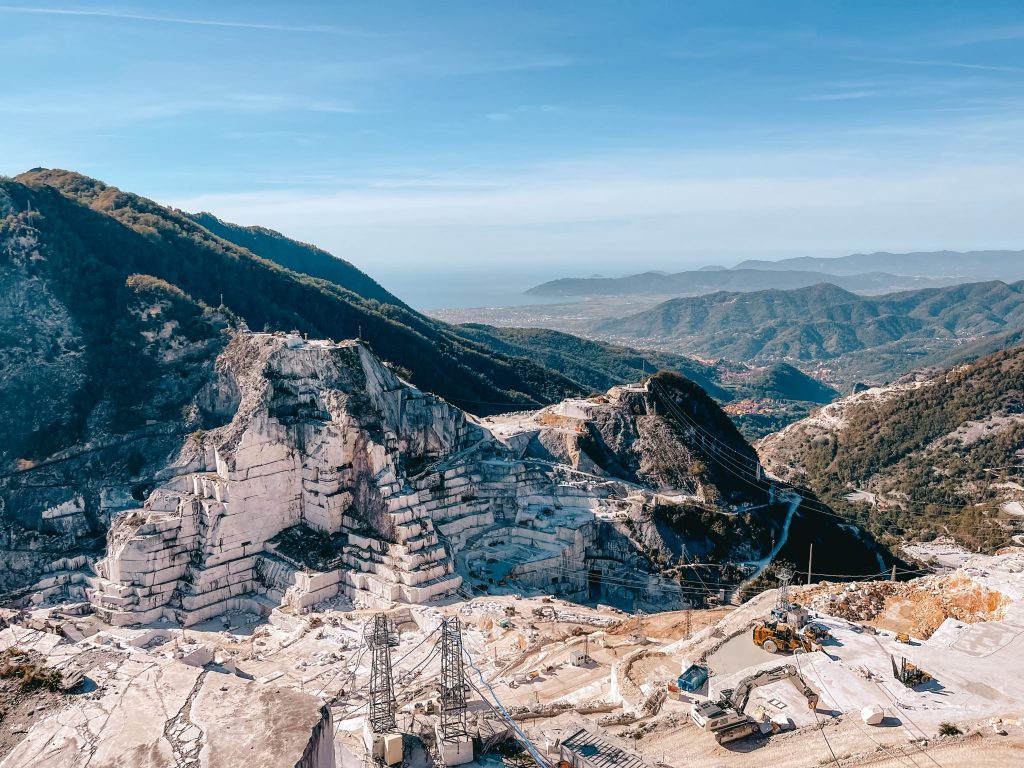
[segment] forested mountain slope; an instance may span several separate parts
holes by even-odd
[[[751,293],[719,293],[701,297],[674,299],[630,317],[595,323],[594,335],[613,342],[652,345],[674,352],[766,364],[785,360],[804,369],[821,369],[835,382],[846,385],[863,378],[881,383],[982,338],[1024,329],[1024,282],[1008,283],[989,281],[869,297],[856,295],[828,283],[791,291],[769,290]]]
[[[36,170],[3,185],[21,212],[32,206],[39,235],[52,254],[47,262],[67,269],[57,280],[76,279],[78,291],[95,290],[102,284],[108,295],[132,273],[149,274],[167,281],[208,306],[224,305],[254,329],[297,330],[317,337],[346,338],[359,335],[380,350],[383,356],[409,372],[416,383],[472,410],[476,404],[498,402],[525,406],[542,404],[581,390],[575,382],[526,360],[500,355],[460,337],[451,326],[431,319],[399,303],[387,303],[359,294],[359,289],[379,296],[382,289],[357,270],[346,284],[294,272],[218,236],[184,214],[78,174],[64,171]],[[96,301],[91,311],[100,315],[116,312],[117,303]],[[255,233],[261,247],[267,247],[268,234]],[[291,248],[279,245],[276,255]]]
[[[761,441],[757,448],[767,468],[785,479],[807,485],[828,502],[856,516],[877,532],[911,536],[948,532],[970,546],[1007,543],[1024,518],[1024,402],[1024,347],[1018,346],[927,377],[909,377],[892,385],[851,395]],[[857,501],[844,500],[853,492]]]
[[[364,298],[407,308],[407,305],[351,263],[313,245],[296,241],[268,228],[257,226],[242,226],[226,222],[207,212],[186,215],[217,236],[248,250],[257,255],[291,270],[335,283]]]

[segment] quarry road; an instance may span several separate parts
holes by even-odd
[[[744,588],[756,579],[770,565],[786,543],[793,518],[803,499],[801,495],[793,493],[789,498],[789,507],[780,536],[768,555],[760,560],[746,563],[755,567],[753,574],[738,585],[734,590],[734,594],[741,594]]]
[[[648,741],[654,741],[650,754],[663,750],[668,754],[687,754],[687,768],[748,768],[753,765],[781,768],[802,768],[839,765],[843,768],[999,768],[1024,765],[1024,743],[1019,736],[999,737],[979,722],[979,730],[969,736],[931,741],[926,747],[908,743],[902,734],[897,739],[883,730],[867,732],[848,723],[826,726],[825,733],[839,760],[834,762],[817,728],[805,728],[775,737],[760,746],[749,744],[727,748],[710,743],[688,726],[659,738],[648,735]]]

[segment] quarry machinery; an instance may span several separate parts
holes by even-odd
[[[901,662],[898,666],[894,657],[890,655],[894,677],[903,684],[906,688],[913,688],[921,684],[929,682],[933,679],[932,675],[922,669],[914,664],[908,661],[906,657],[901,657]]]
[[[821,649],[821,639],[816,631],[806,627],[802,631],[790,624],[772,620],[767,620],[754,626],[752,634],[753,643],[770,653],[803,651],[810,652]]]
[[[703,730],[714,735],[717,742],[724,744],[744,738],[758,730],[760,724],[744,713],[752,691],[758,687],[785,679],[790,680],[807,701],[809,709],[815,710],[820,697],[807,683],[794,665],[788,664],[764,670],[760,670],[742,679],[735,689],[723,689],[719,701],[709,700],[691,705],[691,717],[694,723]]]
[[[779,591],[776,604],[771,610],[769,616],[753,628],[753,642],[770,653],[820,650],[822,642],[831,636],[827,628],[821,625],[811,622],[808,609],[789,599],[789,586],[794,573],[787,568],[782,568],[779,572]]]

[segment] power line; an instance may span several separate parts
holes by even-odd
[[[719,445],[727,453],[731,453],[738,457],[727,463],[725,458],[718,453],[712,452],[711,457],[719,462],[724,468],[730,467],[746,471],[749,457],[721,440],[678,407],[665,392],[664,385],[652,378],[652,384],[659,392],[660,396],[672,412],[692,429],[700,433],[707,439]],[[946,505],[929,502],[915,502],[908,500],[906,504],[923,507],[936,507],[957,512],[975,508],[971,506],[960,506]],[[739,476],[741,480],[750,483],[749,478]],[[837,475],[829,475],[834,479],[842,481]],[[832,512],[836,517],[843,517]]]
[[[824,730],[824,721],[818,717],[817,709],[816,706],[813,710],[813,714],[818,727],[819,732],[824,740],[833,760],[838,767],[841,768],[841,764],[838,759],[832,747]],[[798,673],[802,677],[802,671],[800,667],[799,656],[799,651],[793,655],[796,660]]]
[[[752,480],[748,475],[745,456],[743,464],[715,452],[707,452],[705,456],[717,463],[724,470],[742,482],[759,490],[766,490],[772,486],[771,482]],[[813,511],[839,519],[848,523],[852,521],[850,517],[838,514],[820,501],[804,497],[801,506]],[[734,450],[681,411],[673,413],[685,421],[687,426],[721,445],[729,452]],[[950,510],[949,516],[952,517],[953,513],[969,510],[977,510],[978,506],[966,506],[956,507],[949,505],[939,505],[928,502],[907,502],[916,506],[933,507]],[[976,524],[969,529],[975,532],[992,529],[991,525]],[[885,526],[876,528],[880,531],[892,531],[901,530],[906,526]]]
[[[550,765],[543,757],[501,703],[497,695],[480,670],[475,664],[469,651],[464,648],[463,651],[470,667],[476,672],[482,684],[490,693],[502,717],[514,731],[522,743],[541,767],[545,768]],[[470,681],[471,685],[486,703],[487,699],[479,689]]]

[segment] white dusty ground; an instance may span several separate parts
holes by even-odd
[[[429,712],[440,670],[436,630],[443,616],[460,616],[466,652],[471,731],[500,732],[506,726],[483,700],[496,698],[549,760],[556,742],[584,726],[609,741],[636,750],[648,766],[788,766],[841,765],[982,767],[1024,765],[1024,550],[980,557],[936,546],[920,551],[960,569],[921,583],[942,590],[942,579],[973,581],[1004,596],[989,621],[967,624],[949,618],[931,637],[898,645],[893,633],[827,615],[819,618],[835,635],[820,653],[770,657],[751,643],[749,627],[772,607],[776,595],[768,592],[740,607],[692,612],[688,638],[685,612],[646,615],[641,630],[636,619],[610,608],[588,608],[549,598],[501,596],[406,608],[393,613],[401,638],[393,653],[400,730],[429,734],[437,717]],[[42,628],[47,608],[0,632],[0,646],[34,647],[52,665],[81,667],[88,679],[86,692],[18,700],[0,720],[0,768],[143,766],[301,766],[307,768],[363,765],[362,737],[370,668],[361,633],[372,613],[322,605],[300,617],[277,610],[269,622],[243,613],[188,629],[107,628],[92,616],[52,620],[48,631],[29,630],[28,623]],[[813,714],[786,680],[755,690],[746,711],[788,716],[796,730],[721,746],[689,721],[689,702],[665,693],[667,686],[691,661],[708,661],[714,694],[756,669],[794,662],[822,699]],[[892,678],[889,655],[904,656],[934,675],[935,681],[911,691]],[[864,725],[857,713],[866,705],[884,706],[887,719],[878,727]],[[957,724],[964,736],[937,737],[944,722]],[[818,587],[794,589],[795,599],[822,593]],[[591,659],[574,666],[573,655],[581,650]],[[999,720],[1007,735],[997,735],[989,721]]]

